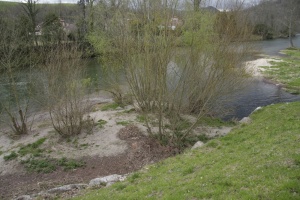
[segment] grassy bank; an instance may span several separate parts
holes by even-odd
[[[270,79],[283,84],[285,89],[289,92],[297,94],[300,94],[300,50],[296,49],[292,50],[286,50],[282,51],[283,53],[287,55],[288,56],[281,58],[283,59],[279,61],[275,61],[271,62],[272,66],[270,67],[262,67],[266,70],[263,73],[263,75]]]
[[[93,190],[89,191],[84,195],[74,199],[181,199],[296,199],[300,199],[300,136],[299,132],[300,128],[300,102],[274,105],[263,108],[250,116],[254,121],[248,125],[244,125],[235,129],[227,136],[217,139],[212,140],[203,147],[196,150],[187,152],[154,165],[148,166],[143,170],[132,175],[127,181],[116,184],[108,188]]]

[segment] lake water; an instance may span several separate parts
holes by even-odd
[[[256,108],[260,106],[264,106],[281,102],[287,102],[300,101],[300,96],[291,94],[286,92],[279,87],[273,84],[267,82],[261,79],[254,79],[241,91],[235,94],[235,98],[234,102],[229,105],[233,111],[231,114],[225,116],[224,119],[236,118],[240,119],[249,115]],[[282,56],[279,51],[289,47],[289,39],[284,39],[280,38],[280,39],[269,40],[265,41],[258,41],[254,43],[256,49],[259,53],[264,54],[270,56]],[[300,35],[296,35],[296,36],[293,40],[295,47],[300,47]]]
[[[271,84],[260,79],[252,79],[246,86],[242,91],[237,92],[234,96],[234,101],[230,105],[226,105],[226,107],[230,107],[233,111],[229,114],[222,118],[227,119],[235,118],[240,119],[244,117],[249,115],[254,109],[260,106],[264,106],[275,103],[284,102],[300,101],[300,95],[293,95],[286,92],[279,87],[273,84]],[[257,50],[262,54],[273,56],[282,56],[279,51],[288,47],[289,47],[289,39],[274,39],[276,40],[261,41],[253,42]],[[101,75],[103,74],[102,68],[95,58],[88,62],[86,73],[86,77],[91,79],[94,84],[95,88],[105,88],[107,84]],[[0,101],[2,101],[8,97],[7,90],[9,90],[9,85],[4,83],[0,76]],[[21,90],[27,87],[26,80],[21,77],[18,81],[18,85]],[[298,35],[293,39],[295,46],[300,47],[300,35]]]

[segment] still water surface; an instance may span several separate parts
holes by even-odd
[[[232,113],[222,117],[225,119],[229,119],[234,118],[240,119],[244,117],[249,115],[254,109],[260,106],[264,106],[275,103],[284,102],[300,101],[300,95],[293,95],[286,92],[279,87],[273,84],[267,82],[261,79],[252,79],[246,86],[243,90],[238,92],[234,94],[234,100],[228,105],[227,103],[226,107],[231,107]],[[258,52],[269,56],[282,56],[279,51],[288,47],[289,47],[289,39],[274,39],[276,40],[261,41],[253,42]],[[107,86],[102,76],[103,74],[102,68],[95,58],[88,62],[86,69],[86,78],[90,78],[94,84],[95,88],[102,89]],[[5,82],[0,75],[0,100],[2,101],[7,98],[9,87]],[[21,90],[26,87],[26,73],[24,73],[24,77],[19,77],[18,79],[19,89]],[[298,35],[293,39],[295,46],[300,47],[300,35]],[[1,110],[1,104],[0,107]]]
[[[235,93],[235,100],[229,105],[233,111],[232,113],[224,117],[224,119],[236,118],[240,119],[249,115],[256,108],[260,106],[264,106],[281,102],[287,102],[300,101],[300,96],[291,94],[286,92],[279,87],[273,84],[267,82],[261,79],[253,79],[242,91]],[[265,41],[258,41],[254,43],[256,49],[259,53],[264,54],[268,56],[282,56],[279,51],[289,47],[289,40],[280,38],[280,39],[269,40]],[[300,35],[296,35],[296,36],[293,40],[295,46],[300,48]]]

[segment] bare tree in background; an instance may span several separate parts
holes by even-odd
[[[197,12],[201,9],[200,8],[201,0],[194,0],[193,4],[194,2],[194,11]]]
[[[279,19],[284,26],[288,29],[288,35],[290,43],[290,47],[294,47],[293,39],[293,35],[298,18],[299,20],[300,12],[300,1],[298,0],[285,0],[283,1],[279,0],[278,2],[280,6],[279,11],[279,12],[283,14],[283,16],[279,18]]]
[[[35,0],[27,0],[27,2],[21,4],[24,11],[30,22],[30,26],[29,28],[30,32],[27,34],[30,34],[32,37],[35,45],[38,46],[37,35],[36,37],[35,31],[37,24],[36,19],[38,12],[39,14],[39,9],[37,7],[37,1]]]

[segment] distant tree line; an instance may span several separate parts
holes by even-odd
[[[293,46],[292,39],[295,33],[300,31],[299,27],[300,13],[300,0],[262,0],[259,4],[246,10],[249,14],[249,19],[252,23],[254,27],[253,33],[260,36],[264,39],[271,39],[277,37],[289,37],[290,39],[291,46]]]

